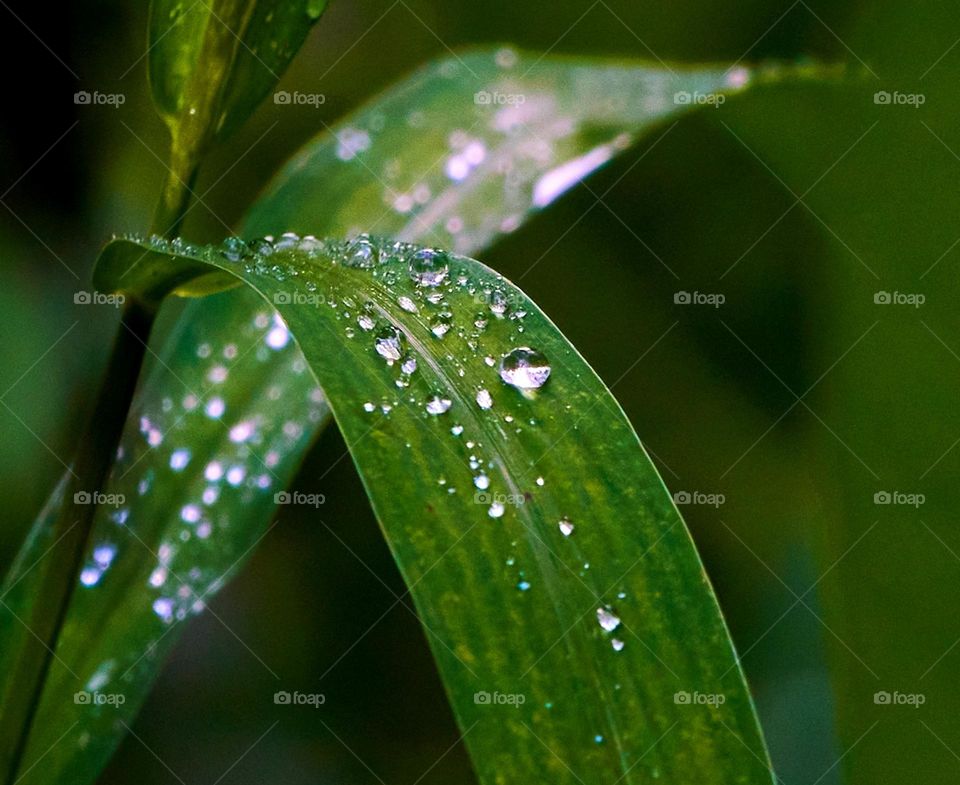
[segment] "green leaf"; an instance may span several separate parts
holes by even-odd
[[[603,383],[551,322],[521,291],[481,263],[430,249],[360,238],[346,243],[287,237],[274,244],[227,242],[222,250],[192,248],[181,243],[115,241],[103,251],[94,279],[101,290],[155,291],[158,271],[174,269],[171,289],[189,268],[197,275],[225,271],[246,283],[281,314],[323,387],[422,620],[482,783],[501,781],[505,770],[517,781],[586,782],[694,781],[700,783],[769,782],[771,774],[748,692],[708,581],[680,516],[626,418]],[[247,413],[231,427],[245,427],[244,442],[256,434],[256,413]]]
[[[247,118],[277,82],[327,4],[324,0],[152,0],[150,8],[148,68],[154,103],[171,130],[171,168],[179,180],[188,183],[209,143],[225,138]],[[177,199],[173,193],[164,196],[168,201]]]
[[[181,330],[156,350],[160,357],[142,382],[120,449],[137,463],[130,472],[128,462],[114,471],[104,492],[127,499],[125,525],[117,527],[115,508],[99,509],[86,564],[95,565],[94,548],[109,541],[119,545],[111,573],[135,576],[119,582],[108,575],[94,587],[77,592],[42,701],[26,761],[39,761],[29,776],[37,781],[89,781],[100,770],[126,729],[117,720],[131,723],[166,654],[178,640],[183,624],[161,627],[151,605],[157,594],[149,584],[162,543],[176,542],[182,525],[180,509],[205,487],[205,456],[222,455],[247,469],[244,487],[263,471],[264,450],[241,456],[224,426],[203,416],[202,410],[213,398],[223,398],[226,413],[252,409],[264,413],[257,432],[277,455],[271,481],[277,489],[285,486],[328,414],[311,375],[300,372],[304,361],[294,342],[263,352],[263,343],[274,327],[258,295],[245,287],[190,302],[183,312]],[[496,209],[523,191],[531,195],[536,181],[559,164],[554,158],[526,160],[522,180],[505,182],[497,169],[480,163],[460,181],[444,176],[447,157],[438,155],[465,119],[461,101],[449,101],[452,73],[460,72],[473,96],[474,73],[485,78],[488,89],[505,90],[497,78],[512,70],[512,83],[522,80],[526,106],[539,106],[537,128],[568,124],[571,136],[557,141],[558,151],[574,160],[626,133],[634,143],[658,118],[637,114],[635,103],[659,107],[669,114],[693,108],[694,104],[672,105],[669,93],[638,95],[636,85],[622,76],[632,70],[646,75],[644,84],[664,87],[651,68],[635,63],[545,57],[530,72],[531,56],[499,50],[448,58],[426,67],[311,142],[274,183],[264,201],[254,207],[245,234],[308,226],[318,234],[342,235],[364,225],[424,242],[450,241],[448,222],[458,218],[466,228],[454,241],[460,252],[476,253],[538,210],[529,199],[516,212]],[[197,538],[177,545],[177,564],[199,569],[206,578],[195,588],[208,602],[267,529],[274,505],[259,496],[257,505],[227,489],[217,506],[232,522],[231,535],[215,549]],[[72,707],[73,694],[87,687],[107,661],[127,700],[121,707],[95,715]],[[540,131],[517,126],[498,132],[493,110],[471,132],[502,155],[516,157],[536,144]],[[432,183],[430,198],[414,210],[432,220],[420,221],[383,203],[390,195],[376,175],[384,171],[395,188],[410,191],[420,173]],[[614,76],[601,92],[624,112],[618,121],[606,112],[602,133],[594,133],[594,97],[588,105],[574,99],[574,77],[598,85],[607,69]],[[30,602],[32,581],[40,581],[39,563],[3,600],[20,614]],[[42,519],[18,558],[32,565],[48,548]],[[428,113],[431,132],[400,135],[417,107]],[[171,440],[195,453],[184,469],[174,472],[169,465]],[[684,89],[706,84],[708,72],[719,80],[724,70],[718,66],[694,75],[678,69]],[[149,450],[140,426],[144,419],[165,436],[161,449]],[[374,144],[350,157],[344,151],[359,130],[373,136]],[[63,733],[96,741],[62,744],[43,755]],[[92,618],[102,621],[100,634],[92,641],[84,632]],[[210,383],[218,365],[228,369],[230,383]],[[192,390],[201,403],[188,415],[181,405]],[[229,361],[221,352],[236,344],[238,356]],[[18,625],[12,615],[0,613],[0,624]],[[764,79],[746,70],[748,84]],[[13,570],[3,591],[22,573]],[[150,493],[141,496],[139,486],[146,480]],[[5,651],[0,644],[0,673]]]

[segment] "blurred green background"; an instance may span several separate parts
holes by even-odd
[[[957,291],[960,130],[956,121],[960,20],[951,4],[780,2],[642,4],[561,0],[552,4],[334,0],[279,88],[326,95],[321,107],[267,105],[207,163],[186,235],[194,241],[219,240],[279,166],[308,138],[421,62],[462,46],[500,41],[533,50],[693,62],[780,59],[849,62],[864,73],[849,84],[767,87],[682,121],[654,145],[656,134],[483,257],[531,294],[613,388],[672,490],[725,495],[722,506],[682,506],[713,580],[752,685],[780,780],[787,785],[830,783],[952,783],[960,780],[959,567],[956,476],[960,466],[960,326]],[[327,495],[321,521],[291,506],[240,575],[213,602],[216,612],[256,653],[256,658],[209,613],[192,622],[139,719],[102,778],[107,783],[215,782],[303,782],[469,782],[469,765],[416,618],[365,567],[400,595],[404,589],[337,433],[323,435],[295,486]],[[115,324],[107,310],[74,307],[100,246],[112,233],[146,229],[162,180],[167,134],[152,109],[145,81],[145,3],[85,0],[55,11],[38,4],[1,4],[9,46],[0,50],[9,110],[0,117],[0,376],[2,432],[0,566],[5,568],[68,456],[95,386]],[[257,657],[290,684],[328,695],[323,710],[276,711],[273,678]],[[122,107],[75,105],[77,90],[124,94]],[[679,290],[724,294],[721,308],[674,304]],[[875,692],[924,695],[922,707],[876,704]],[[924,494],[922,506],[874,503],[883,492]],[[923,96],[923,105],[874,103],[880,91]],[[878,292],[924,295],[922,306],[876,302]]]

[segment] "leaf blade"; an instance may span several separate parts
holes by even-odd
[[[269,255],[232,265],[210,250],[175,254],[202,273],[208,268],[232,272],[275,306],[291,328],[324,389],[427,631],[450,697],[482,782],[495,782],[505,769],[531,779],[548,772],[557,781],[645,781],[655,768],[669,779],[691,778],[701,782],[768,782],[770,775],[752,705],[709,584],[682,521],[628,421],[596,374],[528,298],[491,270],[463,257],[451,258],[443,306],[426,299],[435,290],[409,281],[418,264],[415,249],[379,245],[380,268],[360,269],[350,262],[368,246],[307,243],[310,252],[286,239]],[[554,370],[544,388],[521,395],[483,356],[510,359],[522,341],[547,354]],[[152,258],[143,270],[168,261],[162,250],[119,240],[106,249],[97,268],[101,287],[145,248]],[[508,319],[486,310],[487,325],[476,326],[474,295],[478,290],[506,296]],[[398,346],[408,347],[420,368],[408,375],[383,359],[401,360]],[[522,706],[506,708],[476,697],[485,693],[524,696]],[[351,332],[357,312],[378,320],[375,330]],[[445,307],[452,315],[453,327],[439,338],[434,328]],[[577,525],[569,537],[559,528],[566,515]],[[480,389],[492,394],[493,406],[475,398]],[[550,749],[564,750],[560,766]]]

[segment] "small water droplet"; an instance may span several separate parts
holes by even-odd
[[[400,359],[403,340],[403,335],[400,330],[392,325],[386,325],[378,331],[375,340],[375,348],[378,354],[385,358],[389,363]]]
[[[430,397],[425,405],[426,411],[432,415],[438,415],[446,413],[452,407],[452,401],[438,394],[435,394]]]
[[[484,389],[480,389],[476,395],[476,401],[479,407],[484,410],[490,409],[493,405],[493,400],[488,390]]]
[[[620,618],[615,614],[609,610],[604,608],[598,608],[596,613],[599,624],[604,631],[611,632],[617,628],[621,622]]]
[[[489,488],[490,482],[489,477],[484,474],[478,474],[474,479],[474,484],[477,488],[481,490],[485,490]]]
[[[498,518],[502,517],[505,511],[504,505],[501,502],[493,501],[490,506],[488,512],[489,517],[494,518]]]
[[[625,643],[621,640],[615,638],[611,640],[611,645],[614,651],[618,652],[623,650]]]
[[[528,581],[524,580],[518,581],[517,588],[521,591],[526,591],[530,589],[531,585]]]
[[[564,517],[558,522],[559,529],[563,536],[568,537],[574,532],[575,526],[568,518]]]

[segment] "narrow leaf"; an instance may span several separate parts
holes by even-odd
[[[344,244],[289,237],[277,243],[227,244],[222,251],[123,239],[106,247],[94,276],[99,289],[114,289],[134,258],[143,259],[123,288],[154,287],[161,271],[175,269],[172,284],[190,267],[197,276],[214,270],[237,276],[277,308],[323,387],[421,617],[481,782],[517,781],[590,782],[696,781],[700,783],[769,782],[771,776],[752,705],[718,607],[683,522],[627,419],[601,381],[557,329],[520,290],[478,262],[427,248],[359,239]]]

